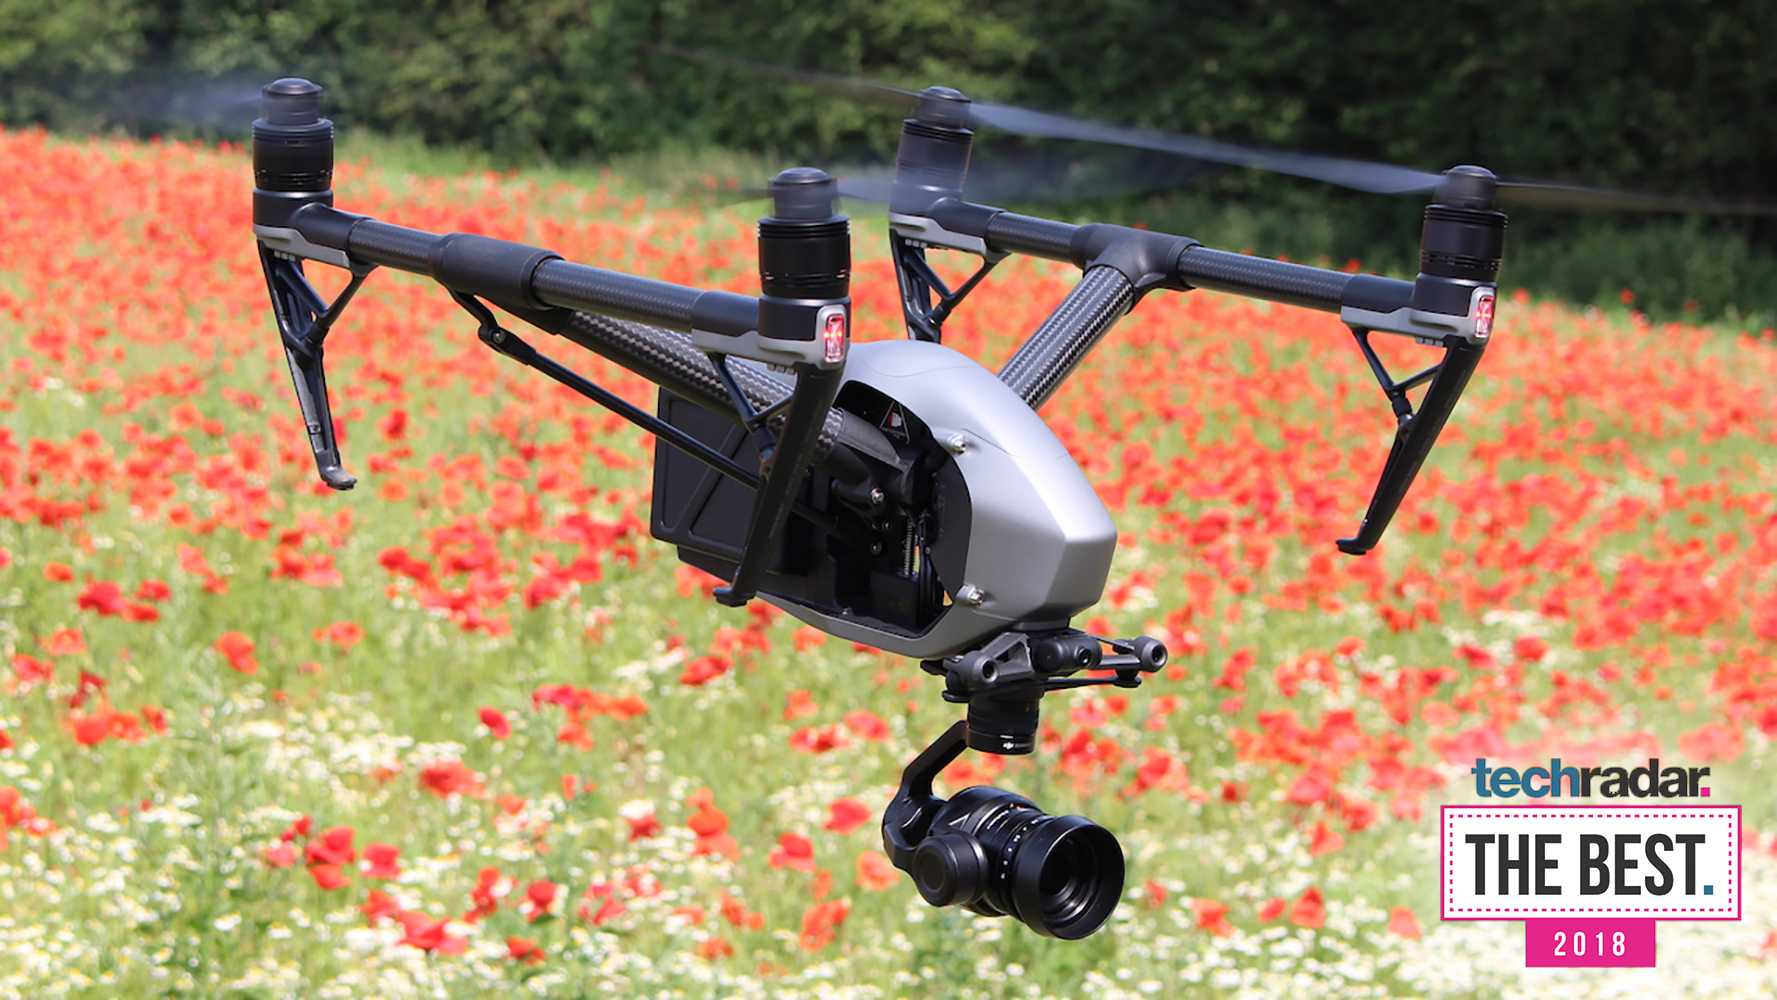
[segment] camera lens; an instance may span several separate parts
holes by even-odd
[[[1065,939],[1081,939],[1097,930],[1114,910],[1123,888],[1125,871],[1121,847],[1112,833],[1080,816],[1050,816],[1020,795],[980,785],[960,792],[941,807],[915,857],[915,879],[927,901],[958,902],[975,912],[990,916],[1011,915],[1043,935]]]
[[[1076,939],[1094,932],[1113,912],[1124,885],[1124,863],[1119,843],[1109,831],[1079,816],[1045,817],[1030,828],[1013,871],[1013,890],[1019,917],[1042,932],[1064,939]],[[1039,917],[1040,926],[1031,916]]]

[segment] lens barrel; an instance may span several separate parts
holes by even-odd
[[[985,916],[1011,915],[1042,935],[1071,940],[1082,938],[1096,931],[1115,909],[1123,889],[1125,869],[1121,847],[1112,833],[1080,816],[1050,816],[1021,795],[979,785],[962,791],[940,807],[927,835],[914,852],[910,871],[922,896],[935,906],[958,904]]]

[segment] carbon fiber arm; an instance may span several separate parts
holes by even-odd
[[[1075,234],[1081,227],[1070,224],[1008,212],[997,212],[988,219],[985,236],[986,245],[998,251],[1019,253],[1062,261],[1072,261],[1072,242]]]
[[[1092,267],[1062,302],[997,374],[1034,409],[1040,408],[1118,319],[1130,311],[1135,300],[1131,282],[1114,267]]]
[[[1353,276],[1343,272],[1332,271],[1198,246],[1181,254],[1177,268],[1178,277],[1193,287],[1226,292],[1336,313],[1341,310],[1346,287]]]

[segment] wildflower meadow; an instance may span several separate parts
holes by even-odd
[[[1141,997],[1768,997],[1777,992],[1777,817],[1769,789],[1777,722],[1777,344],[1763,336],[1646,322],[1627,305],[1614,316],[1510,297],[1474,384],[1380,549],[1354,559],[1332,545],[1357,525],[1393,431],[1387,405],[1336,318],[1203,292],[1149,296],[1043,412],[1098,487],[1122,534],[1109,588],[1082,628],[1165,639],[1173,662],[1137,692],[1082,691],[1046,698],[1040,749],[1024,759],[967,754],[945,773],[945,790],[991,782],[1113,830],[1130,858],[1125,900],[1102,932],[1079,943],[1041,939],[1018,923],[929,908],[883,855],[877,822],[907,760],[959,716],[914,663],[824,636],[763,604],[724,610],[707,597],[715,583],[647,535],[652,440],[630,425],[481,346],[472,321],[428,281],[376,273],[326,347],[352,493],[317,482],[253,249],[248,158],[240,147],[58,140],[37,131],[0,134],[0,997]],[[1438,920],[1437,806],[1473,801],[1472,759],[1625,762],[1660,755],[1713,769],[1713,803],[1744,806],[1744,920],[1661,924],[1655,969],[1524,969],[1521,925]],[[513,175],[414,177],[359,160],[338,170],[339,207],[419,228],[525,240],[579,261],[700,286],[756,292],[750,217],[637,195],[628,179],[543,186]],[[1010,260],[946,327],[950,344],[995,368],[1065,292],[1077,271]],[[861,339],[902,335],[880,220],[860,220],[853,288]],[[532,343],[645,406],[650,385],[540,333]],[[1380,345],[1404,369],[1417,346]],[[329,294],[344,275],[310,266]]]

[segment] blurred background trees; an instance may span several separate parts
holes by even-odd
[[[397,5],[351,0],[243,4],[208,0],[0,0],[0,121],[71,130],[240,137],[256,87],[277,75],[305,75],[329,88],[329,112],[343,127],[483,149],[500,165],[572,161],[669,147],[751,149],[788,162],[853,163],[893,155],[897,113],[672,53],[681,48],[920,87],[940,81],[976,96],[1129,124],[1431,168],[1478,161],[1496,172],[1653,192],[1777,201],[1777,131],[1768,127],[1777,101],[1777,63],[1765,50],[1777,33],[1777,5],[1749,0],[1452,0],[1438,4],[1381,5],[1353,0],[985,0],[965,7],[933,0],[766,0],[742,4],[712,0],[421,0]],[[1359,259],[1370,268],[1411,269],[1417,206],[1239,170],[1214,173],[1063,144],[1058,150],[1004,139],[981,143],[983,157],[1038,164],[1057,180],[1035,199],[1068,212],[1132,219],[1267,253]],[[1777,299],[1777,227],[1771,220],[1566,215],[1516,210],[1506,275],[1569,298],[1614,300],[1626,286],[1651,313],[1769,324]]]

